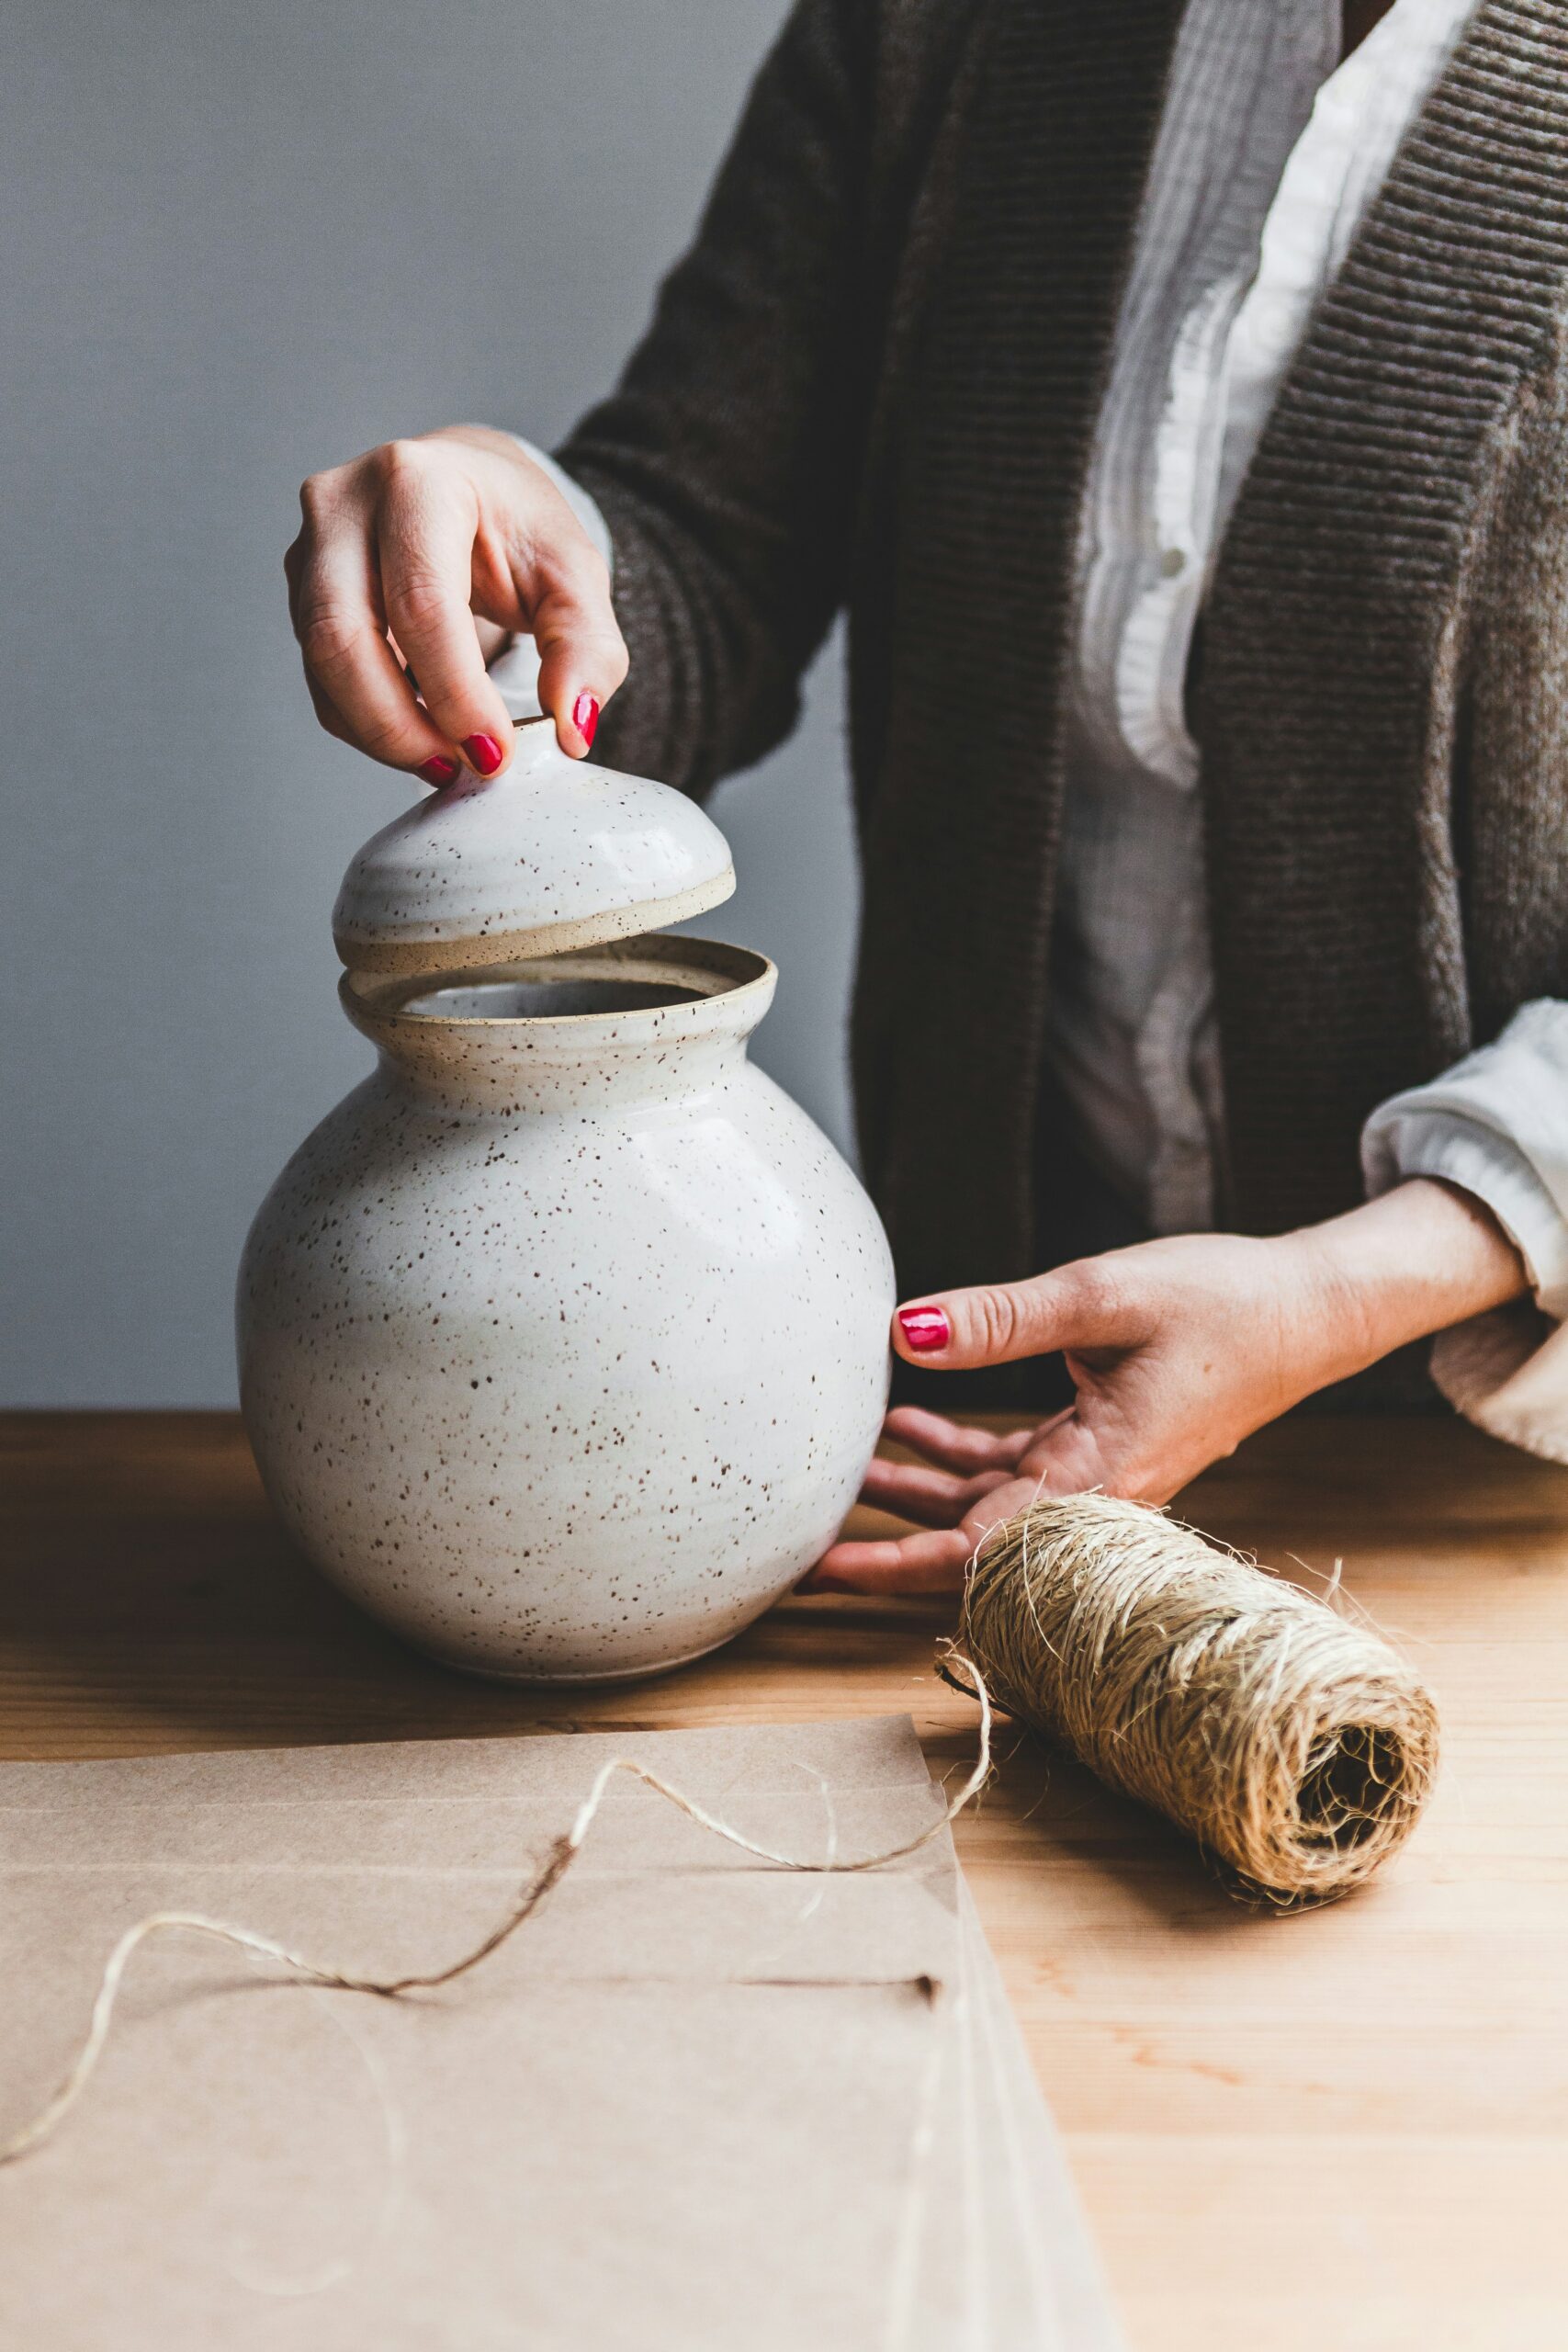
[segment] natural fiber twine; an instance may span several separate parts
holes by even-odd
[[[424,1973],[377,1978],[309,1958],[242,1927],[186,1912],[156,1912],[129,1927],[107,1959],[87,2030],[63,2081],[40,2111],[0,2144],[0,2166],[47,2142],[83,2097],[107,2043],[124,1973],[138,1948],[159,1931],[196,1932],[276,1963],[292,1981],[391,1998],[438,1989],[467,1974],[513,1937],[573,1864],[615,1774],[628,1772],[709,1832],[782,1869],[805,1871],[873,1871],[923,1847],[970,1803],[989,1775],[992,1704],[1066,1746],[1105,1782],[1164,1812],[1224,1868],[1234,1893],[1287,1909],[1334,1900],[1365,1881],[1405,1838],[1427,1796],[1438,1760],[1437,1710],[1417,1675],[1379,1635],[1156,1510],[1092,1494],[1040,1501],[992,1532],[972,1563],[958,1634],[939,1670],[981,1706],[979,1757],[965,1783],[922,1830],[897,1846],[857,1858],[786,1856],[746,1838],[629,1757],[604,1764],[573,1821],[491,1931],[455,1959]]]
[[[1025,1724],[1061,1742],[1104,1781],[1157,1809],[1197,1839],[1240,1897],[1288,1909],[1335,1900],[1366,1881],[1401,1844],[1416,1820],[1435,1776],[1439,1741],[1436,1707],[1417,1675],[1382,1637],[1300,1589],[1214,1545],[1159,1510],[1092,1494],[1041,1501],[995,1531],[977,1551],[966,1589],[956,1644],[983,1676],[992,1702]],[[953,1660],[942,1670],[956,1689],[974,1690]]]
[[[874,1871],[919,1850],[943,1833],[981,1791],[991,1771],[992,1712],[983,1676],[968,1660],[954,1654],[950,1663],[968,1670],[981,1709],[976,1764],[961,1787],[918,1832],[898,1843],[858,1857],[841,1857],[831,1819],[827,1851],[818,1857],[787,1855],[739,1831],[632,1757],[614,1757],[602,1766],[569,1828],[553,1840],[547,1854],[492,1929],[455,1958],[426,1972],[391,1976],[365,1975],[303,1955],[253,1929],[186,1911],[159,1911],[145,1916],[126,1929],[105,1961],[88,2026],[68,2072],[44,2107],[0,2144],[0,2166],[13,2163],[50,2140],[85,2094],[107,2043],[125,1973],[137,1951],[154,1937],[171,1931],[199,1935],[273,1963],[285,1973],[282,1981],[392,1999],[442,1989],[479,1966],[512,1939],[571,1869],[617,1775],[630,1775],[706,1832],[781,1870],[807,1874],[852,1875]]]

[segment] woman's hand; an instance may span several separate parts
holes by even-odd
[[[1158,1240],[1088,1260],[1019,1284],[944,1295],[903,1306],[895,1318],[894,1346],[910,1363],[963,1369],[1063,1350],[1077,1394],[1074,1406],[1037,1427],[998,1436],[913,1407],[889,1414],[886,1433],[924,1458],[917,1465],[874,1462],[863,1489],[863,1501],[915,1521],[923,1532],[899,1539],[835,1544],[814,1572],[807,1589],[871,1591],[954,1590],[986,1532],[1040,1497],[1099,1487],[1116,1497],[1162,1503],[1244,1437],[1314,1391],[1359,1370],[1403,1344],[1501,1304],[1528,1287],[1523,1263],[1495,1218],[1471,1196],[1439,1182],[1417,1178],[1337,1220],[1273,1239],[1198,1235]]]
[[[291,615],[317,716],[327,731],[391,766],[414,772],[434,786],[452,782],[464,763],[481,775],[498,772],[511,758],[513,725],[484,662],[510,633],[528,631],[539,646],[541,707],[554,716],[562,750],[581,757],[589,748],[601,707],[625,678],[628,657],[612,610],[607,567],[554,483],[509,435],[464,425],[384,445],[344,466],[311,476],[300,490],[303,526],[285,558]],[[404,662],[417,677],[422,707],[402,670]]]

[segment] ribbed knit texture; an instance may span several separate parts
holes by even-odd
[[[1489,1037],[1526,995],[1568,993],[1568,789],[1562,691],[1568,642],[1568,478],[1562,430],[1561,338],[1568,267],[1568,16],[1546,0],[1486,0],[1409,139],[1339,277],[1325,298],[1265,433],[1228,534],[1208,608],[1199,716],[1235,1195],[1241,1218],[1264,1229],[1319,1216],[1359,1197],[1359,1127],[1371,1107]]]
[[[622,385],[559,453],[607,513],[633,672],[601,736],[611,757],[698,790],[774,743],[793,722],[799,673],[840,605],[851,614],[852,752],[866,881],[853,1049],[866,1171],[892,1234],[904,1292],[1036,1272],[1061,1254],[1060,1186],[1040,1181],[1054,1139],[1037,1102],[1061,769],[1059,695],[1072,631],[1075,522],[1143,183],[1181,11],[1175,0],[802,0],[761,75],[692,252],[671,277]],[[1359,1196],[1355,1138],[1368,1111],[1493,1033],[1525,995],[1568,992],[1568,14],[1562,0],[1484,0],[1305,338],[1236,509],[1210,605],[1195,716],[1210,831],[1215,964],[1231,1122],[1229,1220],[1258,1232],[1334,1213]]]

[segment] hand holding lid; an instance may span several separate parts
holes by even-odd
[[[725,836],[694,802],[667,786],[568,757],[558,747],[552,719],[521,722],[516,753],[506,772],[491,779],[466,778],[404,811],[361,847],[345,872],[332,920],[337,953],[352,970],[389,974],[468,968],[536,957],[649,932],[716,906],[733,894],[736,876]]]

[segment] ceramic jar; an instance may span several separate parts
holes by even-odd
[[[291,1535],[329,1577],[393,1630],[453,1665],[509,1679],[595,1680],[645,1674],[699,1656],[735,1634],[786,1589],[833,1537],[874,1450],[886,1396],[893,1270],[877,1217],[851,1171],[806,1114],[747,1058],[747,1040],[773,1000],[776,973],[761,955],[692,938],[627,935],[551,954],[482,963],[484,935],[457,924],[432,944],[455,969],[346,972],[341,1002],[378,1053],[377,1068],[306,1140],[264,1201],[245,1248],[237,1298],[243,1408],[266,1489]],[[596,921],[557,867],[541,927],[539,898],[490,909],[507,946]],[[533,843],[542,828],[524,775],[479,803],[479,828]],[[425,922],[404,892],[402,930],[377,927],[383,964],[409,962],[408,922]],[[389,852],[367,845],[379,876],[412,868],[408,823]],[[534,785],[573,764],[537,748]],[[357,934],[356,963],[378,952],[368,925]],[[435,858],[438,896],[453,883],[447,861]],[[462,818],[428,802],[429,823]]]

